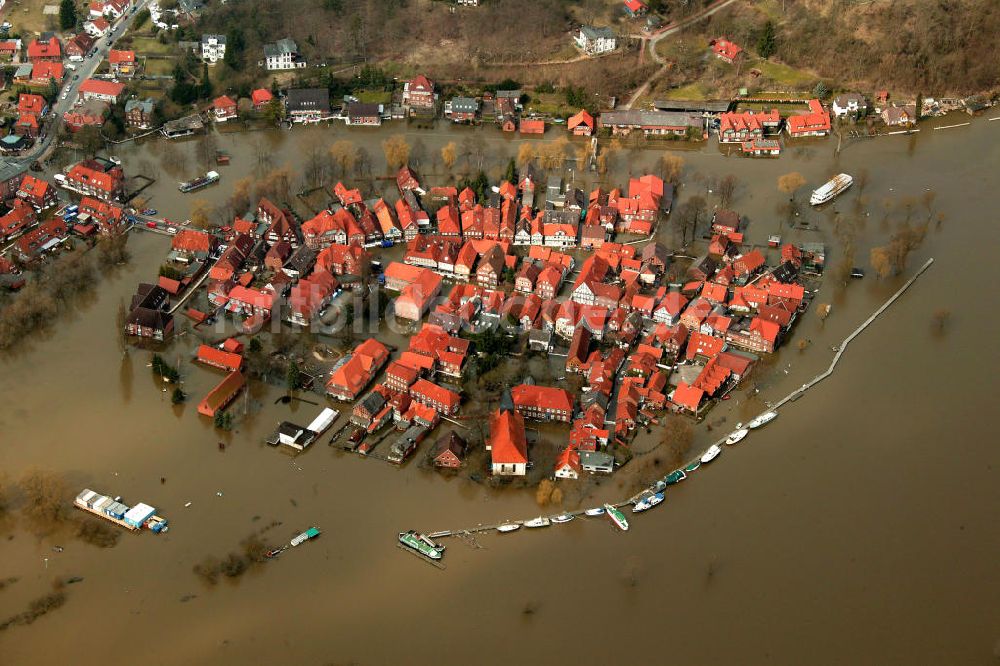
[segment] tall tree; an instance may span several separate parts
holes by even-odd
[[[757,49],[760,56],[766,60],[776,51],[776,39],[773,21],[768,20],[765,24],[762,32],[758,40]]]
[[[62,0],[59,9],[59,16],[60,26],[62,30],[69,30],[75,27],[77,22],[77,14],[75,4],[72,0]]]

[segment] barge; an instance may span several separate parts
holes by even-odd
[[[168,531],[168,524],[167,520],[155,514],[156,508],[141,502],[132,507],[123,504],[120,499],[102,495],[90,489],[85,489],[74,499],[74,506],[132,531],[138,531],[144,528],[156,533]]]
[[[215,171],[208,171],[205,175],[186,182],[179,183],[179,190],[183,193],[189,193],[203,188],[218,182],[220,178],[220,174]]]

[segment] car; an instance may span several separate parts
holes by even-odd
[[[78,80],[80,75],[79,74],[75,74],[73,78],[74,81]]]
[[[181,223],[183,226],[187,226],[191,223],[190,219],[186,219]]]
[[[172,234],[176,234],[179,230],[175,227],[171,226],[166,228],[167,233]]]
[[[68,91],[64,91],[60,97],[60,99],[61,99],[65,100],[68,96]]]
[[[149,221],[145,223],[147,227],[153,229],[157,228],[157,224],[153,221]]]

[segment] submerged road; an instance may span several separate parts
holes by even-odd
[[[835,355],[827,369],[802,386],[772,405],[768,411],[775,411],[788,402],[796,399],[831,375],[840,361],[848,345],[899,299],[934,262],[934,258],[929,258],[887,301],[847,336],[839,346]],[[481,524],[470,528],[432,532],[428,534],[429,539],[453,536],[461,537],[494,530],[501,525],[510,524],[523,525],[527,520],[515,520],[486,525]],[[641,495],[655,491],[655,484],[627,500],[611,505],[619,508],[634,503]],[[700,455],[678,469],[689,469],[694,470],[700,465]],[[574,517],[586,513],[583,510],[561,512]],[[715,442],[713,446],[723,446],[728,435]],[[762,416],[765,412],[757,416]]]

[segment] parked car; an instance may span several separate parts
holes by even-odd
[[[152,221],[149,221],[145,223],[148,228],[154,229],[158,226],[157,225],[156,223]]]
[[[170,234],[175,234],[179,231],[176,227],[170,226],[172,227],[167,227],[166,231]]]

